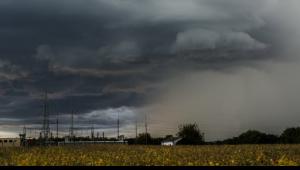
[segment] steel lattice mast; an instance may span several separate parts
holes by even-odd
[[[145,138],[146,146],[148,143],[148,129],[147,118],[147,114],[145,114]]]
[[[70,137],[73,138],[74,136],[74,111],[72,108],[71,115],[71,122],[70,133]]]
[[[45,93],[44,104],[44,114],[43,119],[44,117],[43,124],[43,130],[42,135],[44,136],[42,136],[44,140],[45,144],[48,143],[49,136],[50,132],[49,119],[49,115],[48,100],[48,93],[46,89]]]
[[[119,134],[119,125],[120,127],[119,122],[119,112],[118,112],[117,125],[117,139],[119,140],[120,135]]]

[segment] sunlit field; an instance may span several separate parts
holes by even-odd
[[[0,165],[23,165],[27,166],[34,165],[69,165],[74,166],[78,165],[97,166],[108,166],[117,165],[126,166],[133,165],[131,166],[143,165],[147,166],[158,165],[169,165],[173,166],[182,165],[192,166],[205,165],[211,166],[234,165],[269,165],[273,166],[282,165],[300,165],[300,145],[247,145],[231,146],[227,145],[223,146],[179,146],[173,147],[151,146],[104,145],[84,145],[79,146],[44,147],[22,148],[1,148],[0,155]]]

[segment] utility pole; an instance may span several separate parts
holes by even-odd
[[[146,131],[145,136],[145,141],[147,146],[148,142],[148,138],[147,140],[148,136],[148,129],[147,125],[148,127],[147,122],[147,114],[145,114],[145,133]]]
[[[119,132],[119,112],[118,112],[117,125],[117,140],[119,140],[119,135],[120,137]]]
[[[23,131],[23,135],[24,133],[26,137],[26,126],[24,124]]]
[[[24,146],[26,146],[26,127],[24,124],[23,130],[23,134],[20,134],[21,141],[21,145]]]
[[[75,111],[74,108],[74,104],[73,97],[71,97],[70,103],[71,117],[71,121],[70,130],[69,134],[71,141],[75,141],[74,128],[74,115]]]
[[[49,135],[50,131],[49,123],[49,119],[48,104],[47,106],[48,102],[48,94],[46,89],[45,93],[44,106],[44,114],[43,129],[43,135],[42,133],[44,140],[44,144],[47,144],[48,142]]]
[[[94,124],[92,124],[91,131],[91,138],[94,142]]]
[[[71,114],[71,121],[70,134],[70,138],[74,139],[73,138],[74,134],[73,128],[74,130],[74,112],[72,109]]]
[[[59,113],[57,112],[56,126],[56,139],[58,144],[58,127],[59,121],[58,123],[59,117]]]
[[[138,125],[137,120],[136,118],[135,125],[135,137],[136,135],[135,140],[136,145],[137,144],[138,130]]]

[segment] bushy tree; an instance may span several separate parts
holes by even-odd
[[[277,143],[278,138],[274,135],[271,135],[267,134],[254,130],[250,130],[240,135],[238,138],[240,144],[268,144]]]
[[[225,140],[223,143],[228,144],[273,144],[278,142],[278,137],[274,135],[268,134],[263,133],[255,130],[249,130],[246,132],[241,134],[240,136]]]
[[[188,124],[180,125],[179,127],[179,131],[177,135],[183,139],[177,144],[192,145],[203,144],[204,142],[204,136],[199,129],[197,124],[195,123],[193,124]]]
[[[285,130],[284,131],[281,135],[280,137],[280,141],[283,143],[300,143],[300,127],[296,127],[298,128],[289,128]]]
[[[168,139],[173,138],[173,135],[167,135],[166,134],[165,139]]]
[[[143,134],[139,134],[139,135],[136,141],[137,141],[137,144],[151,144],[152,142],[152,138],[150,134],[149,133],[145,134],[147,133],[141,133]]]

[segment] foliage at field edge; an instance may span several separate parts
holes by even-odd
[[[218,166],[227,165],[268,165],[272,166],[283,165],[300,165],[300,145],[231,145],[209,146],[183,146],[169,147],[153,146],[103,145],[88,145],[84,146],[39,147],[27,148],[1,148],[0,153],[0,165],[23,165],[27,166],[32,165],[39,165],[43,166],[52,165],[81,165],[104,166],[119,165],[124,166],[131,165],[133,166],[144,165],[148,166],[153,165],[172,165],[170,166],[183,165],[193,166],[200,165]]]
[[[300,144],[300,127],[291,127],[284,130],[280,135],[268,134],[255,130],[249,130],[243,133],[236,137],[226,139],[222,141],[212,141],[208,142],[204,141],[204,133],[197,127],[199,126],[196,123],[192,124],[184,124],[179,126],[179,132],[176,134],[183,139],[177,144],[186,145],[213,144],[221,145],[222,144]],[[160,145],[163,140],[174,137],[171,135],[167,135],[164,137],[152,138],[148,132],[147,136],[148,140],[148,144],[156,145]],[[133,138],[127,138],[128,144],[145,144],[145,138],[146,134],[140,134],[137,139]]]

